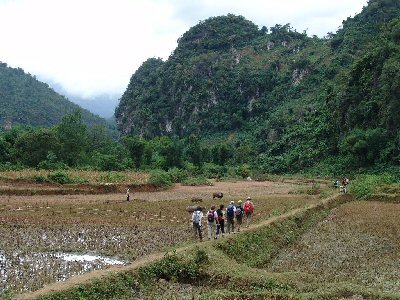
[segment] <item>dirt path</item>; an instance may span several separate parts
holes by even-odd
[[[63,282],[57,282],[45,286],[37,291],[25,293],[17,295],[15,299],[25,300],[30,299],[35,299],[41,296],[69,289],[79,284],[89,283],[93,279],[97,279],[106,277],[111,274],[117,272],[124,272],[137,269],[149,263],[162,258],[165,254],[165,252],[160,252],[145,256],[125,266],[113,266],[106,269],[94,271],[80,275],[74,276]],[[248,228],[243,228],[241,232],[233,235],[225,235],[226,239],[234,238],[237,234],[242,234],[247,231],[252,231],[264,226],[269,225],[300,213],[328,203],[337,199],[339,195],[336,195],[329,198],[323,199],[317,203],[309,205],[307,207],[295,209],[278,216],[270,218],[260,223],[252,225]],[[181,247],[176,249],[176,253],[180,253],[189,250],[199,245],[199,243],[195,243],[190,245]],[[200,245],[207,246],[218,241],[205,241]]]

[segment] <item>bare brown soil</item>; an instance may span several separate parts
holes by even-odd
[[[160,190],[160,188],[147,184],[78,184],[64,185],[52,183],[38,183],[22,180],[0,180],[0,195],[5,195],[9,196],[14,195],[28,196],[35,195],[65,195],[88,194],[99,194],[120,193],[124,193],[128,187],[132,192],[139,192],[146,191],[148,192]]]

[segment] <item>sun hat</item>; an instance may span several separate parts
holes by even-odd
[[[247,200],[251,200],[251,196],[250,198],[248,195]]]
[[[242,203],[242,200],[238,200],[238,203]]]
[[[231,201],[230,204],[234,204],[234,201]]]

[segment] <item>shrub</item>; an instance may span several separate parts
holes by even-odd
[[[201,249],[197,247],[195,253],[194,261],[197,265],[204,264],[208,263],[209,262],[209,258],[207,252],[203,249]]]
[[[37,168],[37,169],[54,170],[68,169],[69,167],[64,163],[60,161],[59,161],[57,157],[53,151],[49,151],[47,155],[46,160],[44,160],[38,163]]]
[[[145,282],[149,279],[163,279],[170,280],[174,279],[180,282],[188,282],[194,280],[200,276],[198,264],[193,260],[189,261],[185,261],[181,258],[177,256],[176,252],[170,254],[167,253],[162,260],[152,263],[146,267],[140,268],[139,272],[141,279]],[[204,257],[196,257],[196,261]]]
[[[5,163],[1,163],[0,166],[0,171],[15,171],[22,170],[26,169],[26,166],[22,165],[20,162],[14,163],[7,162]]]
[[[394,180],[392,176],[388,174],[384,174],[382,175],[362,175],[355,180],[349,187],[349,192],[357,199],[367,199],[371,197],[375,193],[378,186],[384,184],[391,184]]]
[[[74,183],[73,179],[66,173],[62,171],[57,171],[52,173],[51,172],[48,176],[48,179],[53,182],[61,184],[69,184]]]
[[[188,175],[186,170],[183,170],[175,167],[168,170],[168,174],[170,175],[172,182],[177,183],[177,182],[181,182],[186,179],[187,179]]]
[[[61,169],[66,170],[70,168],[63,162],[58,162],[54,163],[47,161],[49,160],[40,161],[36,168],[39,170],[59,170]]]
[[[187,174],[189,177],[198,175],[200,172],[200,171],[198,167],[192,163],[189,162],[184,165],[184,169],[185,169]]]
[[[95,165],[97,169],[104,171],[118,171],[127,169],[133,166],[133,161],[129,158],[121,157],[115,154],[107,154],[95,153],[93,156],[94,165]]]
[[[240,177],[245,178],[249,177],[250,173],[250,166],[247,164],[243,164],[239,166],[238,166],[236,170],[237,175],[242,176]]]
[[[149,184],[151,184],[157,187],[167,187],[172,186],[173,183],[170,175],[166,171],[160,170],[151,170],[149,176]]]

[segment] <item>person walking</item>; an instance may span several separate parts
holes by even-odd
[[[126,192],[127,201],[130,201],[130,189],[128,188]]]
[[[246,227],[249,227],[250,223],[251,224],[254,207],[254,204],[250,201],[252,200],[251,197],[247,197],[244,207],[244,211],[246,218]]]
[[[217,239],[219,236],[220,230],[223,238],[224,237],[225,231],[225,215],[224,206],[225,205],[221,204],[219,209],[216,211],[218,218],[216,235]]]
[[[226,210],[227,222],[227,231],[229,235],[231,232],[234,233],[234,222],[235,218],[236,208],[234,204],[234,201],[231,201]]]
[[[218,218],[217,214],[215,210],[215,206],[213,204],[207,214],[207,220],[208,238],[210,240],[214,234],[214,236],[215,240],[217,237],[215,236],[216,232],[216,225],[218,222]]]
[[[238,206],[237,204],[235,212],[237,228],[237,232],[240,232],[240,228],[242,224],[243,214],[243,209],[242,202],[240,199],[238,202]]]
[[[197,236],[198,236],[200,241],[202,241],[203,236],[202,235],[202,222],[203,214],[202,209],[199,205],[193,212],[192,217],[193,229],[194,235],[194,239],[197,240]]]

